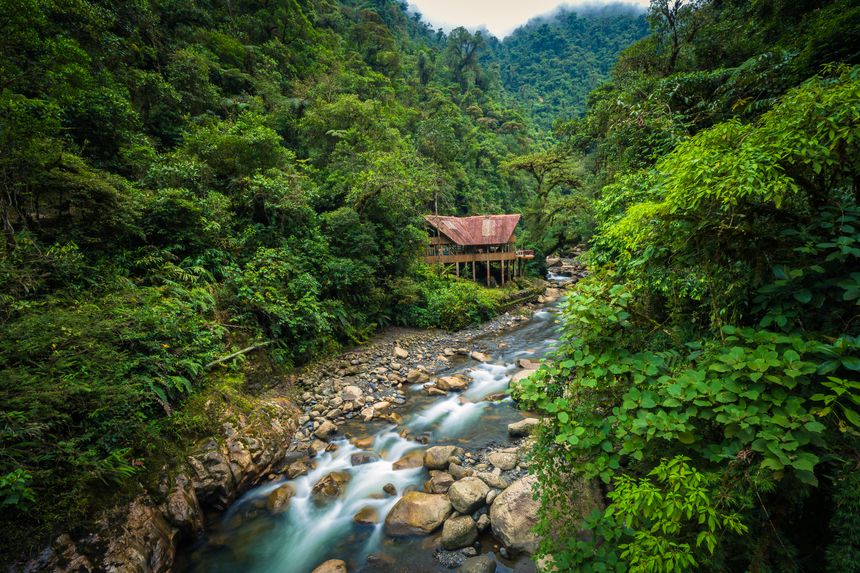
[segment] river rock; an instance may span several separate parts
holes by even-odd
[[[393,536],[403,536],[428,534],[434,531],[443,524],[453,510],[451,502],[443,495],[409,491],[399,500],[398,500],[385,519],[385,529],[387,534]]]
[[[500,474],[484,471],[475,473],[475,477],[481,480],[490,488],[504,489],[509,486],[509,482],[503,478]]]
[[[496,467],[504,471],[510,470],[516,467],[518,460],[517,454],[508,452],[491,452],[486,456],[489,462]]]
[[[363,507],[359,512],[354,515],[353,520],[356,523],[362,525],[376,525],[379,521],[379,516],[376,509],[368,506],[369,507]]]
[[[401,359],[407,359],[409,356],[409,352],[401,347],[396,345],[393,350],[393,354],[396,358]]]
[[[383,487],[383,491],[390,496],[394,496],[397,495],[397,490],[393,483],[386,483]]]
[[[331,472],[322,478],[313,486],[312,491],[315,500],[320,501],[326,497],[336,497],[342,494],[345,484],[350,480],[350,474],[346,472]]]
[[[286,474],[289,479],[293,479],[299,476],[307,474],[309,470],[307,465],[301,459],[290,464],[286,470]]]
[[[511,376],[510,383],[514,384],[523,380],[529,377],[536,372],[534,370],[520,370],[516,372]]]
[[[490,517],[493,534],[508,547],[531,554],[538,548],[539,537],[532,531],[538,520],[539,502],[533,499],[533,488],[537,480],[536,476],[528,476],[515,482],[496,498],[490,510]]]
[[[488,506],[493,504],[494,501],[500,492],[500,490],[496,489],[491,489],[488,493],[485,499],[485,502]]]
[[[314,432],[314,435],[321,440],[322,440],[337,432],[337,427],[332,421],[325,419]]]
[[[344,387],[341,391],[340,397],[343,399],[343,403],[348,403],[346,402],[354,403],[364,396],[364,391],[360,387],[353,385],[349,385]]]
[[[442,390],[449,391],[462,391],[469,387],[470,380],[467,376],[460,374],[456,374],[451,376],[446,376],[438,378],[436,382],[436,387]]]
[[[283,484],[271,492],[270,492],[266,498],[266,506],[270,513],[275,514],[279,514],[284,512],[288,509],[290,501],[295,492],[292,486],[288,484]]]
[[[465,477],[473,476],[474,470],[452,462],[448,467],[448,472],[453,476],[455,480],[459,480]]]
[[[466,477],[452,484],[448,491],[448,496],[453,506],[458,512],[466,514],[474,511],[483,505],[487,494],[490,488],[484,481],[475,477]]]
[[[378,454],[374,452],[365,451],[363,452],[357,452],[352,454],[350,460],[352,466],[356,466],[374,462],[379,461],[380,458]]]
[[[425,482],[425,490],[429,493],[441,494],[446,493],[455,480],[450,474],[442,471],[431,470],[431,479]]]
[[[392,464],[392,469],[397,470],[409,469],[421,467],[424,465],[424,454],[422,450],[414,450],[409,452]]]
[[[526,418],[518,422],[508,424],[508,432],[511,437],[516,437],[527,436],[533,428],[539,424],[540,420],[536,418]]]
[[[483,532],[487,530],[491,526],[491,522],[488,514],[485,513],[480,515],[476,522],[476,525],[479,532]]]
[[[465,450],[456,446],[448,445],[446,446],[434,446],[427,449],[424,454],[423,461],[423,465],[429,469],[442,470],[447,468],[449,464],[449,458],[453,455],[462,455]]]
[[[446,520],[443,526],[441,541],[444,548],[450,550],[457,549],[469,546],[477,539],[478,533],[475,521],[470,515],[460,515],[462,516],[452,517]]]
[[[485,554],[466,559],[461,566],[458,573],[495,573],[496,569],[496,563],[492,556]]]
[[[370,437],[356,438],[351,439],[350,443],[356,447],[362,449],[367,449],[372,447],[374,441],[374,437]]]
[[[490,361],[490,357],[486,354],[478,351],[472,351],[469,355],[471,358],[479,362],[485,363]]]
[[[540,365],[540,363],[536,361],[526,358],[521,358],[517,360],[517,365],[521,368],[528,370],[533,370],[537,369]]]
[[[331,559],[321,564],[314,569],[313,569],[312,573],[349,573],[346,564],[343,560],[335,559]]]
[[[430,379],[425,373],[420,370],[416,369],[412,369],[407,372],[406,377],[406,381],[411,384],[423,383]]]

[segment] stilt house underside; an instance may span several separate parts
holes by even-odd
[[[454,265],[458,277],[463,272],[467,274],[470,269],[473,280],[477,280],[479,266],[489,286],[497,275],[502,285],[511,278],[522,274],[522,270],[525,260],[534,258],[534,251],[516,249],[514,231],[520,219],[519,214],[460,217],[429,215],[424,217],[431,229],[431,234],[424,258],[428,264]]]

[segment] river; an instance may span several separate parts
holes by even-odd
[[[353,422],[340,428],[346,435],[374,437],[371,450],[380,457],[378,461],[352,466],[352,453],[364,452],[345,439],[334,441],[338,448],[315,457],[316,466],[308,474],[289,481],[295,492],[287,512],[274,516],[264,508],[267,495],[284,483],[283,478],[250,490],[207,527],[206,537],[179,555],[176,571],[194,573],[307,573],[326,559],[343,559],[351,572],[422,572],[448,571],[433,554],[439,543],[435,536],[391,539],[385,535],[381,521],[407,487],[421,489],[429,473],[423,468],[392,470],[392,463],[410,451],[427,448],[428,444],[400,437],[401,429],[388,422]],[[484,363],[458,356],[440,376],[463,372],[473,378],[469,388],[460,395],[429,396],[419,384],[409,388],[407,401],[399,410],[411,436],[420,436],[430,444],[460,445],[469,452],[508,444],[507,425],[525,417],[508,398],[494,402],[486,398],[506,390],[519,358],[539,359],[551,348],[557,335],[556,306],[540,309],[514,329],[484,336],[482,341],[491,351],[491,361]],[[351,476],[341,497],[321,505],[314,502],[310,493],[315,482],[332,471],[348,472]],[[527,555],[512,561],[499,556],[500,545],[488,532],[479,538],[479,553],[493,553],[499,572],[534,572],[534,566]],[[372,508],[380,517],[380,523],[371,526],[355,524],[353,516],[363,508]],[[387,497],[381,493],[384,484],[393,484],[399,495]]]

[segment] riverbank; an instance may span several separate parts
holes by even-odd
[[[375,337],[369,344],[310,366],[288,380],[256,397],[224,392],[207,399],[202,411],[216,417],[222,431],[195,445],[183,466],[172,471],[165,467],[157,487],[143,489],[128,503],[105,511],[83,535],[58,537],[54,544],[20,570],[31,571],[109,570],[114,571],[168,571],[173,563],[177,545],[197,538],[204,530],[204,516],[216,516],[250,488],[281,477],[292,462],[315,451],[315,434],[327,414],[337,423],[354,422],[375,424],[397,419],[397,409],[405,400],[404,385],[409,383],[409,371],[416,370],[427,376],[444,365],[470,340],[514,326],[521,321],[516,311],[503,314],[480,326],[455,333],[392,328]],[[356,400],[355,407],[334,417],[332,397],[348,385],[360,387],[364,404]],[[411,360],[398,362],[381,361],[395,345],[410,353]],[[224,402],[217,409],[209,402]]]
[[[528,477],[528,427],[537,422],[517,410],[506,392],[511,379],[528,374],[553,341],[554,313],[531,304],[476,328],[454,333],[391,330],[371,344],[305,370],[297,381],[304,412],[283,473],[240,498],[223,516],[212,521],[206,537],[181,559],[178,571],[252,571],[307,572],[330,557],[343,560],[349,570],[386,571],[420,563],[421,571],[467,566],[470,557],[492,558],[499,571],[534,569],[528,556],[538,543],[531,531],[537,511]],[[553,289],[543,299],[550,305],[561,293]]]

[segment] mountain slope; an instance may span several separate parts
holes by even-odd
[[[536,19],[519,28],[503,40],[497,51],[503,85],[542,128],[549,129],[556,118],[576,116],[584,113],[588,94],[607,78],[621,51],[647,34],[648,26],[642,11],[630,6],[618,4],[599,8],[564,9],[552,15]]]

